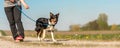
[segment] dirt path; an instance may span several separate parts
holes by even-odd
[[[51,39],[46,39],[46,40],[41,42],[36,39],[38,38],[26,37],[24,41],[25,42],[17,43],[12,40],[12,37],[8,36],[6,37],[0,37],[0,48],[120,48],[120,41],[107,41],[109,42],[105,41],[85,41],[81,40],[83,41],[77,40],[58,40],[58,42],[55,42],[55,43],[50,40]]]

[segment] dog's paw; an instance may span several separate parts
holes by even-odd
[[[53,42],[57,42],[57,40],[53,40]]]
[[[38,38],[38,39],[41,43],[43,40],[44,39]]]
[[[42,40],[39,38],[38,36],[38,40]]]
[[[41,38],[40,37],[39,41],[42,42],[45,40]]]

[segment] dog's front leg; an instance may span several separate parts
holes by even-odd
[[[37,34],[38,40],[42,40],[40,38],[40,33],[38,31]]]
[[[41,40],[43,40],[45,38],[46,30],[44,28],[43,33]]]
[[[51,35],[53,42],[57,42],[56,41],[54,38],[54,34],[53,33],[54,27],[52,26],[48,29],[50,29]]]
[[[53,31],[51,31],[51,35],[53,42],[56,42],[56,39],[55,41]]]

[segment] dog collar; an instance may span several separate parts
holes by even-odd
[[[50,26],[54,26],[55,25],[51,23],[49,19],[48,22],[49,27]]]

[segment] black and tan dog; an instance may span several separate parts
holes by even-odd
[[[51,36],[53,41],[56,42],[56,39],[55,41],[53,33],[54,31],[54,27],[57,23],[58,21],[59,13],[55,15],[54,14],[50,12],[50,18],[49,19],[47,18],[41,18],[37,19],[36,23],[36,27],[35,30],[37,33],[38,40],[42,40],[46,37],[45,36],[46,31],[50,31],[51,32]]]

